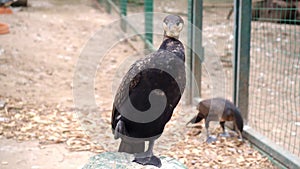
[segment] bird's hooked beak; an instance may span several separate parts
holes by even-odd
[[[166,36],[176,38],[178,39],[179,37],[179,35],[183,27],[183,25],[184,24],[180,23],[178,25],[174,23],[167,23],[169,24],[164,23],[164,27],[165,33]]]
[[[164,20],[163,24],[164,34],[165,36],[174,38],[178,39],[179,37],[179,35],[183,28],[183,20],[178,16],[172,15],[167,16]]]

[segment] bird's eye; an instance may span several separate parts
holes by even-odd
[[[175,24],[178,26],[181,24],[178,22]]]
[[[167,29],[167,25],[164,21],[163,26],[164,27],[162,28]]]

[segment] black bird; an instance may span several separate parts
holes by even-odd
[[[181,97],[184,90],[186,81],[184,64],[185,60],[184,46],[178,39],[184,23],[181,17],[173,15],[168,15],[163,21],[164,37],[163,41],[158,50],[135,62],[131,67],[124,77],[117,91],[114,101],[113,106],[111,123],[113,132],[115,139],[121,138],[121,142],[119,148],[119,152],[125,152],[135,154],[134,162],[144,165],[154,165],[160,168],[161,164],[160,159],[153,155],[153,150],[154,142],[163,132],[165,125],[170,119],[174,109],[177,105]],[[147,151],[145,151],[145,141],[149,141],[149,145]]]
[[[187,124],[187,125],[190,123],[194,124],[199,122],[203,119],[205,119],[205,126],[207,133],[207,142],[209,143],[217,140],[216,139],[216,138],[211,137],[208,129],[209,127],[209,122],[212,121],[219,121],[223,131],[224,132],[220,135],[228,138],[229,134],[225,132],[225,122],[228,121],[233,121],[235,130],[236,130],[239,135],[239,138],[242,139],[243,124],[243,120],[240,112],[236,106],[231,102],[228,100],[221,98],[212,98],[214,99],[209,99],[201,101],[197,106],[198,114],[190,120]]]

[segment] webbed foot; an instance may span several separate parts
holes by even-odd
[[[207,137],[207,138],[206,142],[209,143],[211,143],[217,141],[217,137],[215,136],[211,136]]]
[[[223,132],[225,133],[221,133],[220,136],[223,137],[231,137],[231,135],[227,132]]]
[[[132,161],[138,163],[142,165],[153,165],[159,168],[162,166],[161,161],[158,157],[154,156],[149,156],[151,157],[134,157],[136,158]]]
[[[240,142],[244,142],[244,139],[242,138],[238,138],[239,143]]]

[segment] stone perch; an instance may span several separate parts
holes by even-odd
[[[152,165],[148,165],[144,166],[134,162],[132,162],[134,158],[134,155],[126,153],[116,152],[106,152],[94,156],[90,158],[88,163],[84,165],[85,166],[81,169],[156,169],[158,168]],[[162,165],[159,169],[188,169],[183,164],[179,162],[175,159],[168,157],[161,156],[158,158],[160,158]]]

